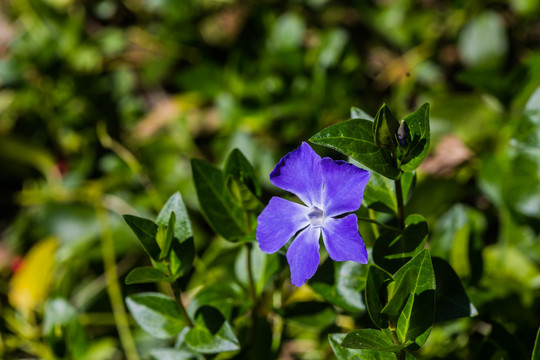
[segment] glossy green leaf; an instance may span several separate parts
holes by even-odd
[[[215,231],[229,241],[236,241],[246,233],[246,227],[243,209],[234,203],[225,187],[225,180],[222,171],[202,161],[193,158],[191,162],[192,166],[193,177],[202,213],[209,224]]]
[[[413,272],[415,279],[410,295],[397,320],[396,332],[400,342],[413,341],[420,347],[425,341],[429,335],[433,321],[434,315],[435,281],[434,273],[430,255],[427,249],[421,252],[395,273],[393,277],[396,284],[399,284],[407,275],[409,271]]]
[[[409,345],[407,344],[399,345],[395,345],[392,340],[379,330],[369,329],[359,329],[348,333],[342,341],[341,346],[354,349],[363,349],[375,351],[392,352],[397,352]]]
[[[376,144],[379,148],[387,150],[393,152],[397,146],[397,142],[396,138],[398,129],[400,124],[385,104],[379,109],[376,115],[373,123],[373,127],[374,139]]]
[[[442,259],[437,257],[432,257],[432,263],[435,275],[436,286],[435,299],[435,311],[434,322],[446,321],[462,317],[477,316],[477,310],[470,301],[464,289],[460,279],[452,268],[449,263]]]
[[[381,149],[375,144],[372,126],[372,122],[368,120],[358,119],[351,119],[331,126],[319,132],[310,138],[310,142],[334,149],[352,158],[367,167],[389,178],[394,179],[398,177],[400,172],[392,158],[390,153]]]
[[[172,244],[172,250],[170,253],[169,258],[170,266],[172,274],[172,279],[175,280],[180,277],[188,273],[192,267],[195,255],[195,250],[194,241],[192,237],[191,237],[181,243],[178,242],[177,239],[173,239]]]
[[[126,277],[125,282],[128,285],[132,284],[149,283],[154,283],[164,281],[168,281],[167,277],[164,273],[157,269],[149,266],[143,267],[138,267],[131,270]]]
[[[532,360],[540,360],[540,329],[539,327],[535,341],[534,347],[533,349]]]
[[[159,258],[161,260],[165,258],[169,255],[171,247],[171,245],[174,239],[175,233],[175,228],[174,228],[176,220],[175,211],[171,212],[170,217],[167,228],[166,237],[165,235],[165,240],[162,246]]]
[[[374,265],[370,265],[368,271],[366,283],[366,303],[369,314],[372,320],[379,328],[383,329],[388,327],[388,317],[381,312],[387,302],[388,297],[387,286],[393,281],[392,276],[382,269]]]
[[[208,284],[198,292],[196,294],[190,302],[187,311],[190,316],[194,318],[198,309],[205,305],[208,305],[219,309],[225,318],[229,319],[234,308],[245,304],[245,293],[241,287],[235,282],[220,282],[213,284]]]
[[[383,352],[367,350],[357,349],[351,349],[340,346],[342,342],[346,335],[347,334],[328,334],[329,342],[334,353],[334,354],[338,360],[394,360],[396,359],[393,353],[389,352]]]
[[[381,311],[381,313],[387,315],[390,321],[395,323],[395,322],[401,313],[408,299],[414,292],[417,282],[417,274],[414,269],[411,268],[406,271],[404,276],[397,281],[397,279],[389,288],[393,291],[389,291],[389,301]]]
[[[372,121],[374,120],[373,116],[369,115],[368,113],[361,109],[357,107],[351,107],[350,112],[350,118],[353,119],[363,119]]]
[[[160,293],[150,293],[141,293],[129,296],[126,299],[127,306],[138,325],[146,332],[153,337],[165,339],[178,335],[185,325],[185,320],[179,310],[174,300],[167,296]]]
[[[156,219],[156,224],[168,227],[171,215],[174,211],[175,216],[174,231],[175,237],[181,242],[188,238],[193,236],[191,226],[186,207],[179,192],[175,192],[168,200],[161,210]]]
[[[261,190],[258,179],[253,168],[247,159],[242,153],[239,149],[233,149],[227,158],[224,167],[224,173],[225,177],[232,175],[236,179],[245,185],[255,196],[260,197],[261,195]]]
[[[404,153],[401,158],[401,169],[408,172],[412,171],[419,167],[425,158],[428,152],[430,144],[430,135],[429,112],[430,106],[427,102],[414,112],[406,116],[403,120],[408,126],[411,138],[411,141],[409,145],[404,151]]]
[[[402,234],[392,231],[386,231],[382,233],[375,243],[373,250],[373,258],[375,263],[387,271],[394,272],[400,268],[423,249],[429,233],[426,220],[420,215],[416,214],[412,214],[407,217],[405,221],[406,228]]]
[[[209,306],[202,306],[197,312],[195,326],[188,331],[185,338],[187,346],[193,350],[205,354],[209,354],[240,350],[239,342],[234,333],[231,327],[220,312],[216,308]]]
[[[131,215],[124,215],[123,217],[125,221],[130,227],[135,234],[142,245],[144,249],[151,258],[157,261],[159,257],[161,251],[156,241],[158,227],[155,223],[150,220]]]
[[[394,191],[394,187],[391,180],[377,173],[373,172],[370,176],[368,183],[364,191],[363,197],[363,201],[366,206],[377,211],[393,214],[397,213],[395,192]]]

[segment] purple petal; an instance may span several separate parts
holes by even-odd
[[[321,169],[321,159],[307,143],[303,142],[300,147],[292,151],[281,159],[270,174],[270,179],[273,184],[298,196],[303,202],[309,206],[315,205],[320,207],[321,203],[322,184]]]
[[[368,171],[359,168],[354,165],[344,161],[338,160],[338,161],[328,158],[322,158],[321,163],[322,173],[324,185],[323,208],[327,217],[331,217],[358,210],[361,204],[363,196],[363,192],[368,182],[370,174]]]
[[[277,197],[273,197],[266,208],[262,211],[257,220],[257,225],[256,236],[260,249],[264,252],[269,254],[277,251],[302,228],[306,227],[309,223],[307,216],[309,209],[305,206]]]
[[[315,274],[318,266],[320,257],[319,252],[320,227],[309,226],[304,230],[294,239],[287,252],[287,259],[290,267],[292,284],[299,287]]]
[[[367,253],[365,245],[362,238],[359,233],[358,229],[357,218],[355,214],[351,214],[345,217],[337,219],[333,218],[327,218],[322,228],[323,240],[327,251],[330,257],[336,261],[355,261],[359,263],[367,264]]]

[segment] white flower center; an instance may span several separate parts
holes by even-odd
[[[307,217],[309,220],[311,225],[315,227],[320,227],[324,224],[325,218],[324,212],[315,206],[311,208],[309,214],[308,212]]]

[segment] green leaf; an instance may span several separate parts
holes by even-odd
[[[130,271],[126,277],[125,282],[128,285],[132,284],[149,283],[154,283],[164,281],[168,281],[167,277],[164,273],[157,269],[149,266],[143,267],[137,267]]]
[[[178,242],[177,239],[173,239],[172,244],[172,250],[170,253],[169,258],[173,281],[186,274],[190,271],[194,260],[195,254],[195,249],[194,242],[192,237],[191,237],[181,243]]]
[[[406,228],[402,234],[392,231],[384,231],[376,241],[374,246],[372,255],[375,263],[387,271],[394,272],[403,266],[408,260],[416,255],[423,249],[429,233],[426,220],[420,215],[416,214],[412,214],[407,217],[405,221]]]
[[[170,213],[170,218],[168,223],[166,236],[161,251],[159,258],[161,260],[165,258],[169,255],[172,242],[173,242],[175,233],[174,227],[176,220],[175,212],[174,211]]]
[[[378,147],[392,152],[394,151],[397,145],[397,141],[396,139],[397,133],[400,123],[396,119],[387,106],[384,103],[377,113],[374,120],[373,125],[374,140]]]
[[[395,360],[394,354],[389,352],[382,352],[366,350],[358,349],[351,349],[340,346],[342,342],[346,335],[347,334],[329,334],[328,336],[331,347],[335,355],[338,360]]]
[[[539,327],[535,341],[534,347],[533,349],[532,360],[540,360],[540,329]]]
[[[428,152],[430,144],[430,136],[429,113],[430,106],[427,102],[414,112],[406,116],[403,120],[408,126],[411,138],[411,141],[408,147],[404,151],[406,152],[402,155],[401,162],[401,169],[408,172],[412,171],[419,167],[425,158]]]
[[[199,308],[205,305],[209,305],[219,309],[220,311],[226,319],[230,319],[231,313],[236,306],[245,305],[245,293],[237,283],[233,282],[220,282],[218,283],[205,285],[193,298],[189,304],[187,311],[190,316],[194,318]]]
[[[389,300],[385,307],[381,311],[381,313],[387,315],[391,322],[395,322],[401,313],[410,295],[414,292],[417,281],[417,273],[412,269],[408,269],[403,277],[393,283],[390,289],[394,289],[389,294]]]
[[[447,261],[437,257],[432,257],[432,262],[435,275],[436,286],[435,299],[435,311],[434,322],[446,321],[463,317],[468,317],[477,315],[477,310],[471,303],[461,283],[460,279]]]
[[[387,302],[387,285],[393,281],[392,276],[382,269],[374,265],[370,265],[368,271],[366,283],[366,303],[369,314],[372,320],[379,328],[383,329],[388,327],[388,317],[381,312]]]
[[[414,341],[419,347],[425,342],[433,324],[434,310],[435,286],[435,280],[433,268],[429,252],[426,248],[418,254],[411,260],[394,274],[393,278],[396,284],[398,284],[405,279],[407,274],[410,270],[414,275],[414,280],[410,295],[397,320],[396,332],[398,337],[401,342]]]
[[[262,210],[263,206],[259,200],[246,185],[238,180],[232,175],[228,175],[225,180],[225,185],[228,191],[232,194],[232,198],[235,203],[240,206],[249,211],[257,213]]]
[[[373,117],[363,110],[357,107],[351,107],[350,112],[350,118],[353,119],[363,119],[371,121],[375,120],[374,119]]]
[[[218,234],[230,241],[238,241],[246,232],[246,226],[244,218],[244,211],[232,201],[231,196],[226,190],[222,171],[202,161],[193,158],[191,162],[194,181],[202,213],[209,224]]]
[[[231,327],[220,312],[216,308],[209,306],[203,306],[198,310],[196,318],[195,326],[188,331],[185,338],[186,343],[191,349],[200,353],[209,354],[240,350],[239,342],[234,333]]]
[[[390,180],[377,173],[371,173],[370,178],[363,194],[363,200],[366,206],[377,211],[393,214],[397,213],[395,192],[394,191],[394,187]]]
[[[395,345],[392,340],[379,330],[369,329],[359,329],[348,333],[345,337],[341,344],[343,347],[355,349],[364,349],[374,351],[393,352],[397,352],[409,345],[407,344],[399,345]]]
[[[226,160],[224,168],[224,173],[225,177],[231,175],[236,179],[247,186],[247,187],[255,196],[260,197],[261,195],[261,190],[259,182],[253,168],[247,159],[242,153],[239,149],[233,149],[229,155]]]
[[[328,258],[320,267],[310,282],[310,287],[327,301],[343,309],[355,314],[366,310],[366,306],[361,293],[365,290],[368,267],[365,265],[350,261],[346,262],[336,262]]]
[[[352,158],[367,167],[391,179],[395,179],[400,175],[400,171],[397,167],[389,152],[382,150],[375,144],[372,126],[373,123],[368,120],[358,119],[351,119],[331,126],[319,132],[310,138],[310,142],[334,149]]]
[[[156,224],[163,226],[168,226],[172,212],[175,212],[174,234],[177,239],[181,242],[193,236],[190,222],[185,205],[179,192],[175,192],[168,200],[161,210],[156,219]]]
[[[159,257],[161,251],[157,243],[156,239],[158,227],[155,223],[150,220],[131,215],[124,215],[123,217],[125,221],[130,227],[137,237],[142,245],[144,249],[147,253],[153,260],[158,261]]]
[[[165,339],[178,335],[185,325],[185,321],[174,300],[168,296],[158,293],[150,293],[141,293],[133,295],[127,297],[126,302],[127,306],[138,325],[146,332],[153,337]]]

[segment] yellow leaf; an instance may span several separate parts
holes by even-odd
[[[58,246],[57,239],[48,237],[34,245],[26,255],[21,266],[12,277],[10,283],[10,290],[8,296],[9,301],[12,306],[24,314],[27,314],[45,300],[48,294],[55,267],[55,252]]]

